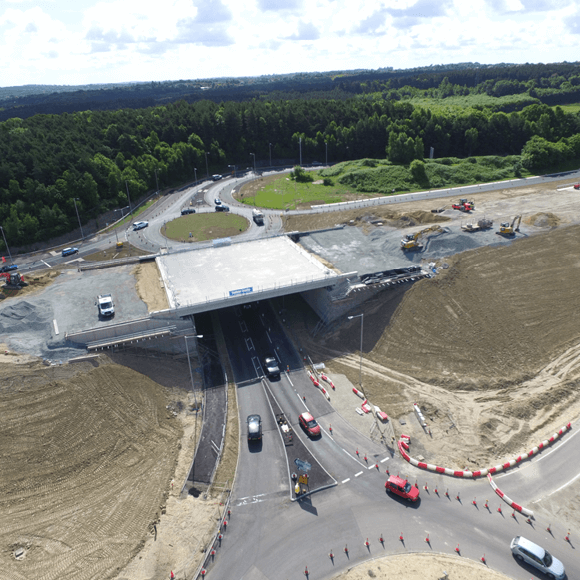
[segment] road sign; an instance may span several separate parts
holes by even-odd
[[[305,461],[301,460],[297,458],[297,459],[293,460],[298,468],[299,469],[303,471],[309,471],[311,468],[311,464]]]

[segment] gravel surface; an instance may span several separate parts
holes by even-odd
[[[5,300],[0,306],[0,330],[10,349],[50,360],[64,360],[86,353],[85,349],[76,347],[65,341],[65,333],[129,320],[147,315],[147,307],[136,293],[134,277],[132,273],[134,266],[122,266],[117,268],[79,272],[72,270],[65,271],[48,287],[38,294],[26,296],[23,300]],[[95,302],[98,293],[111,293],[115,304],[115,318],[106,320],[100,320]],[[57,335],[53,321],[56,321]]]

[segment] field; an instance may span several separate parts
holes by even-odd
[[[474,95],[456,96],[452,96],[441,99],[433,99],[421,97],[410,98],[409,101],[413,106],[421,107],[436,112],[442,111],[455,112],[464,112],[466,108],[473,107],[481,108],[486,107],[496,110],[501,111],[507,108],[510,110],[520,110],[525,107],[538,102],[538,99],[531,97],[526,94],[507,95],[502,97],[496,97],[485,94],[472,94]]]
[[[516,177],[515,166],[521,161],[519,156],[498,157],[494,156],[484,156],[465,159],[451,158],[424,161],[425,177],[418,181],[413,175],[409,166],[394,165],[385,160],[366,159],[350,162],[339,163],[333,166],[309,173],[314,181],[305,183],[298,183],[292,180],[286,175],[279,176],[273,175],[257,179],[245,185],[236,195],[236,199],[243,203],[260,207],[284,210],[309,208],[313,205],[348,201],[398,193],[403,193],[512,179]],[[520,170],[522,176],[529,176],[528,171]],[[328,186],[323,183],[325,178],[330,181]]]
[[[162,228],[162,232],[167,238],[184,242],[195,242],[234,236],[239,234],[244,231],[249,227],[249,222],[241,216],[224,212],[205,212],[207,213],[192,214],[179,217],[169,222]]]

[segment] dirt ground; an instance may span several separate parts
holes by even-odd
[[[23,297],[33,294],[51,284],[58,277],[61,272],[61,269],[52,269],[39,272],[21,274],[28,285],[21,288],[20,289],[0,287],[0,301],[9,298]]]
[[[444,572],[448,573],[448,580],[510,580],[507,576],[491,570],[482,563],[475,562],[457,557],[440,554],[411,554],[407,555],[397,555],[386,558],[381,558],[358,566],[344,573],[335,576],[335,580],[366,580],[373,578],[380,580],[445,580]]]
[[[148,311],[150,312],[168,309],[169,305],[163,285],[163,281],[156,263],[154,262],[146,262],[140,264],[134,269],[133,274],[136,280],[136,289],[138,295],[148,307]]]

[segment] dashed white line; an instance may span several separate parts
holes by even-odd
[[[356,472],[355,477],[357,477],[363,474],[363,471],[361,471],[357,473]]]
[[[350,478],[348,478],[342,481],[343,484],[349,482],[350,480]]]
[[[389,460],[391,458],[387,457],[383,459],[379,462],[382,463],[383,463]]]

